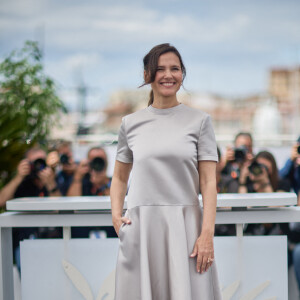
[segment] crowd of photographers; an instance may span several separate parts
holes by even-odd
[[[0,207],[4,207],[7,201],[16,198],[25,197],[68,196],[98,196],[109,195],[111,181],[111,177],[107,176],[107,156],[103,148],[99,147],[91,148],[88,153],[87,158],[78,163],[74,161],[70,142],[61,142],[54,150],[47,153],[37,146],[32,148],[25,153],[24,159],[19,162],[15,177],[0,190]],[[17,265],[20,269],[19,242],[24,239],[45,238],[58,238],[62,237],[62,228],[15,228],[13,231],[13,238],[14,258]],[[77,227],[72,229],[72,238],[83,238],[92,237],[91,234],[104,237],[117,237],[112,227],[89,227],[83,228]]]
[[[219,162],[217,168],[217,185],[218,193],[258,193],[289,192],[291,191],[296,193],[298,197],[298,205],[300,205],[300,138],[293,144],[290,155],[282,169],[278,170],[276,161],[272,153],[265,151],[261,151],[256,154],[253,153],[253,140],[251,134],[244,132],[240,132],[235,138],[233,147],[227,147],[224,157],[221,153],[218,148]],[[288,236],[288,262],[289,266],[293,264],[299,289],[300,291],[300,223],[272,224],[267,223],[263,224],[245,224],[244,229],[244,235],[278,235],[283,234]],[[235,235],[235,225],[216,225],[216,235],[226,236],[227,235]]]
[[[6,202],[14,198],[23,197],[69,196],[94,196],[109,195],[110,191],[111,178],[107,174],[107,156],[104,149],[100,147],[94,147],[89,150],[86,158],[79,162],[74,161],[71,144],[64,141],[58,144],[56,148],[48,153],[38,147],[34,147],[27,152],[24,159],[19,162],[15,177],[0,190],[0,207],[5,207]],[[217,187],[218,193],[252,193],[287,192],[294,191],[298,196],[298,206],[300,202],[300,137],[292,147],[289,158],[282,169],[278,170],[275,158],[269,151],[262,151],[253,154],[253,140],[251,134],[242,131],[235,137],[233,146],[227,147],[222,156],[220,149],[218,149],[219,161],[217,165]],[[244,233],[250,235],[287,234],[289,238],[289,247],[290,261],[294,263],[300,288],[300,225],[296,224],[249,224],[244,227]],[[28,228],[28,229],[14,229],[14,250],[18,251],[19,241],[26,238],[49,237],[61,237],[61,228]],[[89,237],[98,236],[117,237],[112,227],[98,228],[72,228],[72,237]],[[235,225],[216,225],[216,235],[235,235]],[[15,261],[19,260],[16,253]]]

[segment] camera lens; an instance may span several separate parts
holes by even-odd
[[[240,146],[242,147],[238,147],[234,149],[234,153],[235,161],[237,162],[241,162],[245,160],[247,152],[247,150],[246,146]]]
[[[263,166],[256,161],[253,161],[251,165],[248,168],[251,173],[256,176],[262,174],[263,170]]]
[[[90,168],[95,171],[100,172],[105,168],[106,164],[104,160],[100,157],[97,157],[93,159],[90,163]]]
[[[46,166],[46,161],[43,159],[38,159],[34,161],[31,164],[31,170],[32,174],[36,174],[40,171],[46,168],[47,164]]]
[[[69,164],[69,159],[68,155],[64,154],[63,153],[60,157],[60,163],[64,165]]]

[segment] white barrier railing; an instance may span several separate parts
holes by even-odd
[[[112,226],[110,210],[110,204],[109,197],[77,197],[33,198],[23,198],[11,200],[6,204],[9,211],[0,215],[0,300],[13,300],[13,275],[12,271],[13,267],[12,248],[12,228],[19,227],[63,227],[63,237],[66,242],[70,239],[70,227],[77,227],[100,226]],[[218,194],[218,207],[216,219],[216,224],[236,224],[237,228],[237,236],[242,237],[243,233],[243,224],[254,223],[277,223],[300,222],[300,207],[295,207],[297,201],[295,193],[266,193],[262,194]]]

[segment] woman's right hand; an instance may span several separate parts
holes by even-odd
[[[125,217],[122,217],[118,218],[114,220],[113,221],[113,225],[116,232],[119,237],[119,232],[121,227],[123,223],[127,224],[131,224],[131,220],[129,218]]]

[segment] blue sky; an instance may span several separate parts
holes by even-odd
[[[35,39],[41,40],[44,47],[46,72],[56,80],[61,88],[66,91],[71,90],[82,79],[98,97],[89,103],[90,108],[104,104],[112,92],[119,89],[134,89],[142,83],[142,58],[154,45],[165,42],[169,42],[176,46],[182,54],[187,70],[186,87],[189,91],[212,92],[229,96],[238,96],[261,92],[267,89],[269,67],[290,66],[300,62],[300,1],[292,0],[279,1],[259,0],[244,1],[240,0],[217,1],[191,0],[114,1],[90,0],[82,1],[34,0],[0,0],[0,59],[12,50],[21,46],[25,40]],[[67,105],[72,106],[72,97],[66,97]]]

